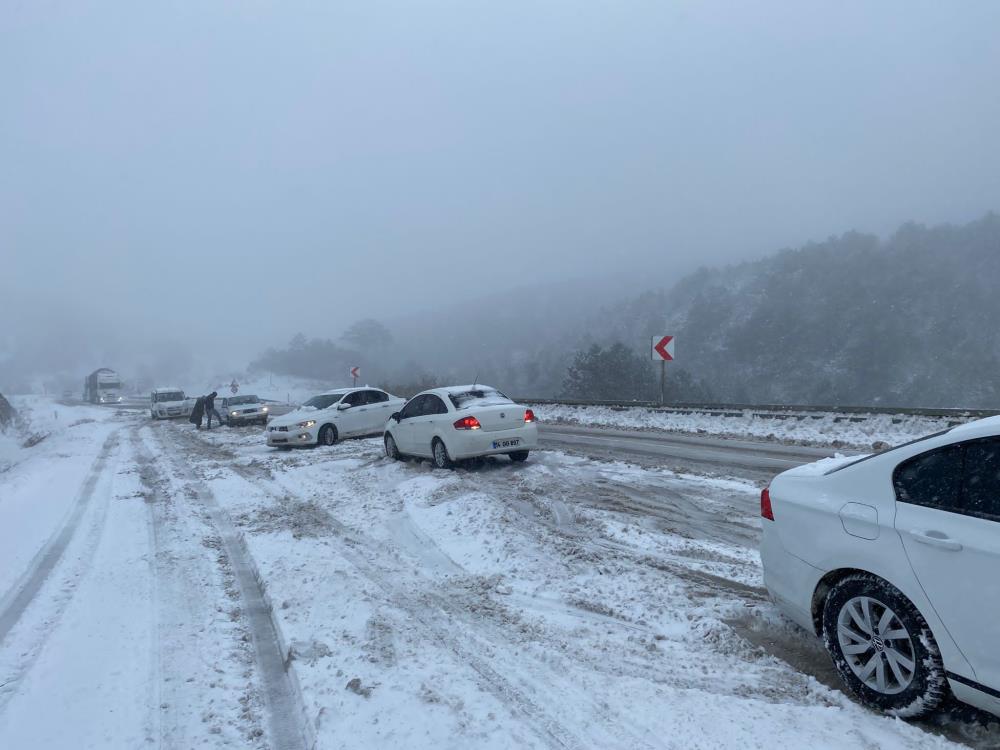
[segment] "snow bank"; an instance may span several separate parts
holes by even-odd
[[[17,462],[21,454],[21,442],[19,438],[15,433],[14,428],[0,432],[0,473],[8,470],[13,464]]]
[[[950,419],[942,417],[875,415],[850,415],[830,413],[799,413],[784,419],[744,410],[737,416],[691,413],[640,407],[625,407],[541,405],[533,407],[539,420],[593,426],[654,430],[716,435],[741,438],[777,440],[805,444],[869,448],[876,442],[897,444],[948,428]]]

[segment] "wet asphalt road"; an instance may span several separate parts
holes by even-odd
[[[796,466],[834,455],[836,449],[788,445],[773,442],[757,441],[645,431],[635,431],[554,424],[540,425],[540,442],[542,446],[581,453],[599,458],[632,460],[647,465],[651,463],[671,467],[696,468],[713,472],[726,471],[755,478],[771,476]]]

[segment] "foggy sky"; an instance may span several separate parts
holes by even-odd
[[[663,285],[698,264],[729,262],[853,229],[885,234],[905,220],[961,222],[1000,208],[1000,44],[1000,3],[632,2],[238,2],[171,3],[7,2],[0,3],[0,290],[4,303],[0,350],[57,348],[95,358],[138,342],[160,342],[168,351],[242,365],[266,346],[283,343],[295,332],[334,337],[358,317],[387,318],[525,284],[600,275],[635,275],[637,289]]]

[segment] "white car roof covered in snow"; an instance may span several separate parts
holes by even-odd
[[[158,394],[161,393],[166,393],[179,392],[183,393],[183,389],[175,387],[160,387],[152,390],[152,393]]]
[[[416,395],[433,394],[447,400],[449,396],[479,391],[490,391],[498,393],[502,397],[513,403],[513,401],[496,388],[492,386],[483,384],[468,384],[470,385],[447,386],[427,390]],[[473,406],[480,405],[484,405],[481,399],[470,402],[462,407],[463,409]]]
[[[476,384],[449,386],[445,386],[427,390],[422,393],[433,393],[437,395],[447,395],[463,393],[480,390],[485,391],[495,391],[499,392],[499,390],[493,386],[480,383]]]

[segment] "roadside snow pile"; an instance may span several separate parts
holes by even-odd
[[[17,413],[7,399],[0,393],[0,430],[5,430],[12,426],[17,417]]]
[[[782,418],[747,410],[737,416],[691,413],[640,407],[571,406],[567,405],[540,405],[533,407],[538,418],[543,421],[628,429],[658,430],[754,439],[764,439],[807,444],[870,448],[880,442],[895,445],[948,428],[949,418],[893,415],[852,415],[829,413],[798,413]]]
[[[20,440],[16,437],[12,428],[0,431],[0,473],[5,472],[17,461],[21,451]]]
[[[29,451],[53,434],[58,434],[81,423],[87,423],[109,416],[109,411],[101,407],[67,407],[46,396],[19,396],[12,398],[13,403],[3,400],[15,415],[5,426],[0,426],[0,473],[8,472],[30,455]]]
[[[0,393],[0,472],[7,471],[20,457],[24,440],[23,429],[23,420],[7,399]]]

